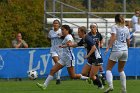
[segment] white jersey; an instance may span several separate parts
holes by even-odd
[[[140,31],[140,24],[138,24],[138,17],[134,15],[132,18],[132,23],[134,32],[135,31]]]
[[[75,60],[75,58],[73,52],[73,48],[71,47],[65,47],[67,48],[63,48],[62,57],[64,60]],[[62,42],[62,45],[66,45],[68,41],[72,41],[70,42],[74,43],[74,39],[73,39],[72,35],[68,34],[64,39]]]
[[[129,29],[125,26],[123,27],[117,25],[113,25],[111,30],[111,34],[112,33],[116,34],[116,39],[113,44],[112,49],[112,51],[125,51],[126,50],[127,52],[128,48],[126,40],[127,39],[131,38],[130,37]]]
[[[58,34],[62,34],[61,29],[58,29],[58,31],[50,30],[49,34],[48,35],[48,36],[51,40],[51,47],[50,52],[54,52],[59,51],[57,52],[61,51],[61,47],[60,49],[59,46],[62,42],[62,40]]]

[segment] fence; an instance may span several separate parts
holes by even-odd
[[[70,22],[72,21],[64,20],[66,14],[70,14],[69,13],[65,13],[64,9],[67,8],[72,11],[74,11],[81,12],[81,16],[84,17],[85,17],[86,22],[86,26],[89,31],[90,18],[93,17],[91,18],[96,18],[105,25],[105,33],[106,35],[104,36],[107,36],[107,26],[108,28],[107,24],[107,20],[101,17],[94,14],[90,13],[86,11],[84,11],[80,9],[75,7],[62,2],[58,0],[52,0],[53,6],[53,12],[49,12],[47,9],[47,0],[44,0],[44,19],[45,27],[44,25],[45,29],[49,30],[47,29],[49,28],[48,23],[48,19],[51,18],[55,18],[60,19],[61,23],[61,24],[65,24],[65,23],[75,26],[75,28],[80,26],[82,26],[76,23]],[[56,4],[60,7],[56,9],[58,10],[56,11],[59,11],[59,13],[58,13],[55,11],[56,5]],[[107,37],[105,37],[106,45],[108,44],[107,41],[108,43]],[[79,13],[73,13],[73,15],[77,15]],[[77,41],[79,38],[76,38]],[[58,15],[56,16],[57,13]]]

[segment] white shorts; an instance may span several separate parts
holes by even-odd
[[[72,54],[63,52],[62,56],[60,56],[60,58],[59,63],[64,66],[69,67],[75,66],[75,58],[73,52]]]
[[[51,56],[54,57],[54,56],[58,56],[58,53],[56,52],[51,52]]]
[[[112,51],[110,55],[109,59],[113,61],[127,61],[128,57],[128,51]]]
[[[62,49],[61,48],[53,47],[50,49],[50,53],[52,57],[57,56],[61,56],[62,54]]]
[[[62,65],[68,67],[74,67],[75,65],[75,60],[70,60],[64,61],[61,59],[60,58],[59,63]]]

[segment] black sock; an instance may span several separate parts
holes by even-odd
[[[98,85],[99,84],[95,81],[97,80],[92,80],[94,85]],[[100,79],[99,78],[97,74],[96,75],[95,74],[96,78]]]
[[[97,77],[94,81],[93,79],[93,84],[99,86],[97,87],[102,87],[102,83],[101,82]]]

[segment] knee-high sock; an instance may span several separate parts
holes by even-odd
[[[53,76],[49,75],[48,76],[46,80],[45,79],[44,85],[47,87],[49,83],[53,78]]]
[[[109,70],[107,70],[106,73],[106,79],[109,85],[109,87],[112,87],[113,89],[113,76],[111,71]]]
[[[85,76],[84,76],[80,74],[82,76],[79,78],[84,80],[90,78]]]
[[[102,83],[101,82],[97,77],[94,81],[93,79],[93,84],[99,86],[97,87],[102,87]]]
[[[57,72],[56,73],[56,79],[60,79],[61,72],[62,70],[61,69]]]
[[[126,77],[124,71],[120,72],[120,79],[122,87],[122,90],[126,91]]]

